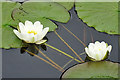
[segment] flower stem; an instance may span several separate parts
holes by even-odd
[[[70,58],[71,58],[76,61],[80,63],[82,62],[77,59],[66,53],[50,45],[46,43],[44,43],[45,45],[61,53],[65,55]]]
[[[45,62],[52,66],[58,70],[62,72],[64,71],[62,71],[57,67],[48,61],[35,54],[27,50],[24,50],[27,52],[32,55]]]
[[[82,43],[85,48],[87,46],[81,41],[83,40],[81,40],[74,34],[68,29],[63,25],[61,24],[64,29],[65,29],[72,35],[80,42]]]
[[[72,59],[66,63],[62,68],[64,68],[74,60]],[[85,52],[81,53],[80,52],[79,56],[85,54]]]
[[[39,52],[40,53],[47,59],[56,66],[61,70],[64,71],[64,69],[57,64],[47,56],[41,51],[38,49],[39,48],[35,46],[35,47]]]
[[[85,45],[86,43],[86,28],[84,26],[83,34],[84,32],[83,36],[84,35],[83,37]]]
[[[71,49],[74,54],[83,62],[84,62],[80,56],[66,43],[68,42],[66,42],[61,38],[63,37],[59,37],[61,36],[55,31],[54,30],[55,33],[61,40],[62,41],[67,45],[69,49]]]
[[[92,34],[90,30],[91,39],[94,44],[94,39]]]

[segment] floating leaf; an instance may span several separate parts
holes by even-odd
[[[71,2],[56,2],[63,6],[68,10],[69,10],[74,6],[74,2],[73,1]]]
[[[114,79],[115,78],[118,78],[118,65],[120,69],[120,65],[117,63],[115,63],[107,61],[102,61],[100,62],[88,62],[76,65],[67,70],[62,76],[63,79],[61,80],[64,80],[64,78],[88,78],[88,80],[90,80],[92,78],[113,78],[113,79],[111,80],[115,80]]]
[[[20,3],[10,2],[2,2],[2,29],[0,29],[2,33],[2,48],[7,48],[5,49],[14,48],[19,48],[23,46],[22,41],[17,38],[13,32],[13,27],[16,28],[18,27],[18,23],[20,22],[24,22],[23,23],[27,20],[29,20],[33,22],[38,21],[40,21],[44,26],[45,27],[49,27],[50,29],[50,31],[54,31],[57,27],[58,26],[51,21],[51,20],[60,21],[58,22],[66,23],[70,18],[70,16],[67,10],[62,6],[56,3],[50,2],[49,3],[45,2],[25,2],[25,3],[21,5]]]
[[[2,25],[2,17],[1,19],[2,15],[2,3],[0,1],[0,26],[3,26]],[[2,31],[1,33],[2,29],[1,31],[2,28],[0,27],[0,47],[2,47]]]
[[[50,2],[55,2],[61,5],[68,10],[70,10],[74,5],[74,0],[67,0],[63,1],[57,0],[46,0],[46,2]],[[45,2],[44,0],[43,1],[41,0],[27,0],[30,2]]]
[[[87,23],[88,26],[93,27],[97,30],[101,32],[105,32],[111,34],[120,34],[118,31],[118,14],[120,14],[119,10],[118,9],[118,2],[76,2],[75,4],[77,13],[79,17],[80,18],[84,21],[83,22]]]
[[[4,2],[2,4],[2,27],[1,25],[2,29],[0,30],[2,33],[2,48],[6,48],[7,49],[12,47],[15,48],[13,47],[17,48],[22,46],[22,41],[20,40],[14,35],[13,30],[9,25],[10,24],[10,20],[11,22],[12,20],[11,16],[13,9],[20,7],[20,4],[18,3],[8,2],[10,3]]]
[[[16,37],[13,32],[13,29],[8,26],[4,27],[2,29],[2,48],[7,48],[5,49],[13,48],[17,48],[22,47],[22,41],[17,38]]]
[[[53,20],[60,22],[66,23],[70,18],[70,16],[67,10],[63,7],[62,6],[52,2],[47,3],[49,2],[25,2],[21,7],[21,9],[15,11],[13,15],[13,16],[15,20],[16,21],[20,21],[24,22],[25,20],[29,20],[33,22],[37,21],[38,19],[45,27],[49,27],[51,32],[52,31],[53,31],[58,27],[50,21],[50,19]]]

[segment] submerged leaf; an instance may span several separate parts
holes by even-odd
[[[118,9],[118,2],[76,2],[75,5],[76,10],[79,17],[80,18],[84,21],[83,22],[87,23],[88,26],[93,27],[97,30],[101,32],[105,32],[111,34],[120,34],[120,32],[118,32],[118,14],[120,14],[119,10]]]

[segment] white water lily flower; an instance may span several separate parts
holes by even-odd
[[[98,41],[94,42],[96,43],[91,43],[88,45],[89,46],[85,48],[85,52],[87,53],[88,57],[92,58],[95,62],[96,61],[104,60],[109,53],[111,52],[112,46],[111,45],[107,46],[109,45],[103,41],[101,43]]]
[[[14,29],[13,31],[17,36],[19,38],[27,43],[32,43],[41,44],[47,41],[48,40],[43,40],[43,39],[49,30],[49,27],[47,27],[43,29],[43,25],[38,21],[37,20],[34,24],[30,21],[25,21],[25,26],[24,24],[20,22],[19,25],[19,31],[18,31]]]

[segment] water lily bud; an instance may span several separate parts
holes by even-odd
[[[34,24],[30,21],[25,21],[25,26],[24,24],[20,22],[19,25],[19,29],[18,30],[14,29],[13,31],[19,39],[20,39],[26,42],[26,43],[30,43],[41,44],[47,41],[48,40],[43,40],[43,39],[49,30],[49,27],[47,27],[43,29],[43,25],[38,21],[37,20]]]
[[[110,53],[112,49],[112,46],[111,45],[107,46],[109,45],[103,41],[101,43],[98,41],[94,42],[96,43],[91,43],[88,45],[89,46],[85,48],[85,51],[87,55],[90,59],[91,60],[96,61],[100,61],[105,59]]]

